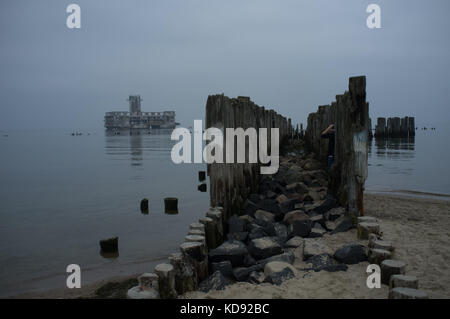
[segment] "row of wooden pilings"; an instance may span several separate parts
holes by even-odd
[[[375,127],[375,137],[415,137],[415,117],[405,117],[401,118],[397,117],[389,118],[383,118],[379,117],[381,118],[377,118],[377,123]]]
[[[214,127],[223,130],[227,128],[254,128],[258,131],[261,128],[267,128],[267,135],[268,153],[271,153],[271,141],[270,128],[279,128],[280,145],[284,139],[292,136],[293,130],[291,120],[284,117],[278,114],[273,110],[268,110],[263,107],[257,105],[247,97],[230,98],[221,94],[219,95],[210,95],[207,100],[206,109],[206,128]],[[210,200],[211,206],[220,206],[224,208],[224,219],[227,220],[234,213],[238,213],[240,209],[243,205],[248,195],[257,191],[260,174],[260,163],[235,163],[231,165],[224,163],[209,163],[207,171],[210,178]],[[246,142],[246,152],[248,152],[248,142]],[[224,136],[224,144],[227,142]]]
[[[363,199],[364,184],[367,177],[368,146],[370,122],[369,115],[369,106],[366,100],[366,76],[359,76],[349,78],[348,91],[341,95],[336,95],[336,101],[328,105],[319,106],[317,112],[309,114],[305,138],[307,144],[310,150],[314,152],[319,159],[326,163],[328,155],[328,139],[321,138],[321,133],[331,124],[335,124],[335,151],[333,164],[330,173],[330,190],[338,199],[341,205],[346,208],[353,222],[357,222],[355,218],[364,214]]]

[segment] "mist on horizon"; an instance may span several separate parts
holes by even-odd
[[[230,97],[249,96],[256,104],[274,109],[281,114],[292,119],[293,123],[306,122],[307,115],[321,105],[330,103],[347,89],[349,76],[367,75],[367,92],[373,126],[377,117],[415,116],[417,125],[443,125],[449,117],[450,40],[447,35],[450,25],[448,16],[449,1],[334,1],[330,0],[288,1],[161,1],[29,1],[8,1],[0,3],[0,94],[2,98],[0,110],[0,130],[27,129],[102,129],[104,112],[128,110],[127,97],[132,94],[139,94],[143,97],[142,111],[176,110],[176,120],[186,127],[193,125],[193,119],[203,119],[207,95],[223,93]],[[66,24],[66,6],[72,2],[81,6],[81,29],[67,29]],[[382,29],[368,29],[366,8],[372,2],[381,6]]]

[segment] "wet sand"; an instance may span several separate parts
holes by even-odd
[[[450,201],[408,197],[371,194],[365,194],[365,201],[366,215],[380,218],[384,239],[391,241],[396,248],[395,258],[407,262],[407,274],[418,276],[420,288],[427,292],[430,298],[450,298],[450,268],[446,261],[450,259]],[[207,293],[193,292],[187,294],[181,298],[231,298],[235,299],[248,298],[386,298],[388,294],[388,288],[384,285],[379,289],[368,289],[366,283],[367,276],[366,271],[368,263],[364,262],[356,265],[349,265],[348,271],[331,273],[327,272],[300,271],[296,277],[278,286],[268,284],[254,285],[246,283],[240,283],[234,284],[221,291],[215,291]],[[114,278],[74,290],[62,289],[39,293],[24,294],[16,297],[21,298],[82,298],[98,297],[96,290],[110,282],[124,282],[137,276],[137,275]],[[357,242],[355,230],[330,236],[326,236],[322,239],[330,248],[335,249],[349,242]],[[300,269],[305,267],[304,263],[298,260],[294,266]],[[117,295],[123,295],[126,285],[122,285],[121,290]],[[368,243],[363,240],[362,244]]]

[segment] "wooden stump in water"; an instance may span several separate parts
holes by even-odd
[[[118,237],[114,237],[112,238],[100,240],[100,243],[101,253],[117,253],[118,251]]]
[[[144,214],[148,214],[149,210],[149,202],[147,198],[143,198],[140,204],[141,213],[142,212]]]
[[[168,214],[178,214],[178,198],[170,197],[168,197],[164,199],[165,207],[165,213]]]

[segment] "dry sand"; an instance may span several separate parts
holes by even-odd
[[[381,218],[381,228],[384,234],[383,238],[392,242],[396,248],[395,258],[407,262],[407,274],[418,276],[420,288],[427,292],[431,298],[450,298],[450,268],[446,261],[450,259],[450,201],[408,197],[366,194],[365,199],[366,215]],[[348,271],[331,273],[327,272],[300,271],[297,277],[285,282],[279,286],[267,284],[255,285],[244,283],[233,284],[224,290],[206,293],[194,292],[186,294],[183,298],[232,298],[236,299],[245,298],[255,299],[262,298],[386,298],[388,294],[388,288],[384,285],[379,289],[369,289],[366,284],[367,276],[366,270],[368,263],[364,262],[356,265],[350,265]],[[24,294],[16,297],[23,298],[68,298],[91,297],[95,295],[95,291],[107,282],[107,280],[75,290],[63,289],[39,293]],[[327,235],[321,240],[333,250],[348,242],[357,242],[355,230],[331,236]],[[295,265],[299,270],[307,265],[297,260]],[[109,281],[122,281],[131,277],[110,279]],[[366,241],[360,243],[367,244]]]
[[[384,234],[383,239],[391,241],[396,248],[394,258],[405,261],[407,265],[407,274],[418,276],[420,288],[427,292],[430,298],[450,298],[450,268],[446,262],[450,257],[450,202],[430,199],[366,194],[365,199],[366,215],[381,218],[381,228]],[[222,291],[215,291],[207,293],[194,292],[187,294],[185,298],[232,298],[236,299],[245,298],[255,299],[262,298],[387,298],[388,292],[388,287],[384,285],[378,289],[368,289],[366,283],[367,277],[366,270],[368,262],[350,266],[347,272],[301,272],[297,277],[285,282],[279,286],[274,286],[269,284],[255,285],[244,283],[234,284]],[[323,241],[333,249],[339,247],[348,242],[357,242],[355,229],[345,233],[324,237]],[[297,263],[295,267],[302,268],[302,263]],[[366,241],[360,243],[366,244]]]

